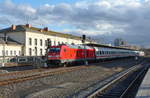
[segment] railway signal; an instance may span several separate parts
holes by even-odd
[[[86,35],[82,35],[82,41],[84,48],[84,61],[85,65],[88,65],[88,61],[86,59],[86,46],[85,45]]]
[[[85,43],[86,37],[86,35],[82,35],[82,43]]]

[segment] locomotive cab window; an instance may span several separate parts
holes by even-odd
[[[51,48],[50,47],[49,52],[53,53],[51,52],[60,52],[60,48]]]

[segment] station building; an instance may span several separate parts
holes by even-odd
[[[70,34],[66,34],[58,32],[56,32],[48,30],[48,27],[42,28],[37,28],[33,27],[29,24],[25,24],[27,25],[12,25],[11,27],[4,29],[0,30],[0,34],[1,38],[3,36],[7,37],[7,41],[3,40],[1,41],[0,46],[0,56],[2,57],[3,55],[8,56],[41,56],[45,55],[46,50],[48,43],[48,39],[51,45],[66,44],[82,44],[82,40],[81,37],[72,35]],[[89,40],[84,41],[87,43],[88,43],[92,42]]]

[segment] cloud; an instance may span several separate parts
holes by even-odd
[[[149,45],[149,40],[150,30],[149,25],[150,27],[150,1],[148,0],[114,0],[91,0],[93,1],[87,0],[79,1],[73,4],[63,3],[52,5],[48,4],[42,5],[36,8],[32,7],[32,5],[28,4],[16,4],[14,3],[10,0],[6,0],[0,3],[0,25],[5,24],[7,25],[11,23],[17,24],[20,23],[25,23],[28,21],[34,25],[47,25],[52,27],[53,26],[60,26],[69,25],[69,26],[68,28],[64,26],[64,32],[68,32],[78,34],[76,33],[83,34],[88,34],[86,35],[95,37],[100,40],[101,37],[104,37],[110,41],[117,37],[120,37],[128,41],[129,43],[134,44],[145,45]],[[70,27],[72,27],[75,29],[69,28]]]

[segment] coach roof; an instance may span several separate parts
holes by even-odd
[[[102,44],[89,43],[87,44],[86,45],[94,47],[100,47],[111,48],[118,49],[129,50],[133,50],[135,49],[124,48],[120,47],[110,46]]]

